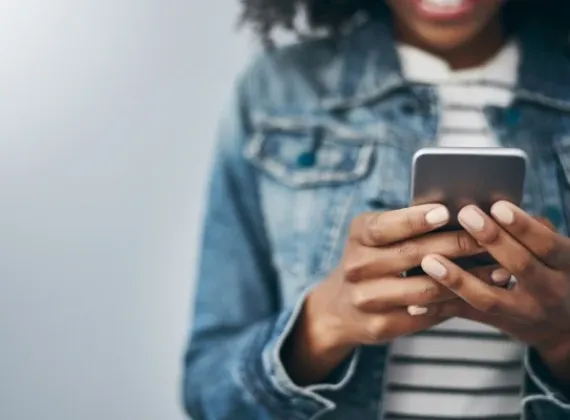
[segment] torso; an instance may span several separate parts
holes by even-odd
[[[516,419],[519,411],[519,397],[522,392],[524,346],[513,341],[496,329],[463,319],[452,319],[427,331],[399,339],[393,343],[387,377],[385,400],[385,420],[409,417],[464,418],[498,416]],[[440,59],[410,46],[400,46],[398,50],[402,65],[402,71],[406,79],[421,83],[430,83],[436,86],[441,112],[441,118],[435,142],[441,147],[497,147],[502,145],[487,122],[484,112],[486,105],[507,108],[513,100],[513,91],[516,85],[519,60],[518,44],[511,42],[487,63],[477,68],[454,72]],[[507,86],[512,89],[502,89],[499,85]]]
[[[340,261],[349,225],[353,218],[365,211],[385,211],[409,206],[410,167],[414,153],[421,147],[437,145],[441,117],[440,104],[436,89],[402,80],[394,70],[388,53],[379,53],[373,41],[386,34],[376,28],[358,33],[337,50],[329,49],[326,44],[300,47],[278,53],[259,65],[256,76],[249,84],[252,135],[245,146],[244,155],[259,171],[258,190],[266,229],[273,251],[273,262],[278,274],[282,307],[292,306],[305,290],[325,278]],[[532,214],[547,216],[562,232],[566,232],[566,214],[570,208],[570,90],[570,67],[567,74],[557,76],[557,89],[517,87],[513,92],[514,102],[507,106],[489,106],[484,109],[485,119],[498,144],[523,148],[531,157],[523,207]],[[339,419],[358,414],[361,420],[376,419],[386,409],[385,372],[389,346],[362,347],[354,385],[346,390],[347,403],[320,419]],[[492,331],[478,330],[493,349],[503,348],[498,362],[520,361],[521,347]],[[495,371],[480,369],[475,383],[517,383],[518,367],[509,374],[497,376]],[[460,324],[454,321],[437,328],[464,331],[480,326]],[[455,337],[458,349],[462,353],[471,341]],[[471,408],[472,400],[460,400],[457,405],[462,412]],[[406,342],[399,340],[392,349],[403,352]],[[433,337],[422,337],[421,347],[428,348]]]

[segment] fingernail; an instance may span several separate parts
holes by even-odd
[[[491,214],[500,222],[506,225],[510,225],[514,222],[515,214],[507,204],[503,202],[498,202],[492,206],[491,210]]]
[[[428,224],[434,226],[438,226],[446,224],[449,220],[449,212],[446,207],[440,206],[431,210],[425,215],[425,219]]]
[[[421,265],[422,269],[429,275],[434,278],[438,279],[442,279],[446,277],[447,273],[447,269],[439,261],[432,257],[427,257],[423,259]]]
[[[460,221],[469,228],[475,231],[481,231],[484,227],[485,221],[482,215],[476,210],[472,207],[466,207],[460,212],[458,217]]]
[[[497,285],[501,285],[501,286],[506,284],[510,281],[511,275],[511,273],[505,269],[501,268],[499,268],[492,272],[491,277],[492,281]]]
[[[417,306],[413,305],[415,306],[409,306],[407,309],[408,313],[412,316],[417,316],[424,315],[428,313],[428,308],[426,307],[421,306]]]

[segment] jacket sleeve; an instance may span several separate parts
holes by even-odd
[[[310,419],[323,410],[333,408],[334,402],[320,395],[319,391],[333,391],[340,388],[351,376],[355,361],[332,383],[320,384],[302,388],[296,386],[288,377],[279,357],[280,349],[302,306],[303,298],[292,308],[281,308],[277,274],[273,268],[270,245],[265,231],[256,177],[257,173],[242,156],[243,143],[248,137],[248,109],[241,83],[229,112],[223,121],[216,152],[205,219],[192,327],[185,359],[183,386],[183,398],[186,411],[194,420],[209,419]]]
[[[570,419],[570,396],[567,389],[563,390],[549,370],[541,360],[537,352],[532,349],[528,349],[525,359],[526,380],[525,393],[523,400],[523,409],[525,413],[525,419],[530,420],[557,420]]]

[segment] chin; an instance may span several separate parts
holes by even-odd
[[[467,31],[463,28],[455,30],[451,28],[448,29],[444,28],[438,28],[434,30],[417,30],[417,34],[422,40],[424,44],[432,50],[443,51],[450,51],[460,47],[466,44],[476,36],[476,31]]]

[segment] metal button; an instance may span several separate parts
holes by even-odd
[[[418,109],[417,105],[415,103],[411,102],[406,102],[401,105],[400,109],[403,114],[407,116],[411,116],[417,113]]]
[[[305,152],[302,152],[297,158],[297,164],[301,167],[308,168],[314,166],[316,162],[316,155],[314,151],[309,151]]]
[[[507,108],[504,118],[505,118],[505,122],[508,126],[512,126],[511,127],[516,125],[520,122],[521,118],[521,111],[515,108],[509,108],[508,110]]]

